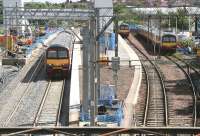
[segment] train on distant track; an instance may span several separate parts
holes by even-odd
[[[176,35],[171,32],[162,32],[161,37],[160,39],[159,34],[160,33],[155,31],[157,30],[151,31],[148,32],[148,29],[146,27],[139,25],[136,27],[135,25],[135,29],[137,29],[138,30],[133,30],[138,34],[144,38],[149,39],[150,42],[154,45],[156,45],[156,47],[161,49],[163,51],[175,51],[177,46],[177,39]],[[125,38],[128,37],[128,36],[130,32],[130,28],[129,24],[126,24],[122,23],[119,27],[119,31],[118,31],[121,36]]]
[[[128,24],[122,23],[119,27],[118,33],[123,37],[125,38],[129,36],[130,31],[129,26]]]
[[[170,32],[162,32],[160,35],[162,36],[159,36],[159,32],[155,30],[153,31],[148,31],[148,29],[144,27],[140,27],[137,31],[138,34],[143,37],[147,39],[151,42],[152,45],[157,45],[155,46],[159,48],[163,51],[175,51],[177,47],[177,37],[174,33]]]

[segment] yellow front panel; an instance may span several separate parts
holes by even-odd
[[[176,46],[176,43],[170,43],[164,42],[166,43],[162,43],[162,46],[168,47],[172,47]]]
[[[51,64],[55,66],[60,66],[64,64],[70,64],[70,63],[69,59],[47,59],[46,63],[49,64]]]
[[[197,49],[197,56],[200,57],[200,49]]]
[[[119,33],[128,33],[130,31],[128,30],[119,30]]]

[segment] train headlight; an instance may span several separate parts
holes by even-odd
[[[68,69],[69,67],[69,65],[67,64],[63,64],[62,67]]]
[[[53,66],[53,64],[47,64],[47,66],[46,64],[47,68],[52,68]]]

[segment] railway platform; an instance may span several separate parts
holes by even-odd
[[[121,126],[129,127],[133,124],[132,119],[134,110],[134,106],[137,102],[137,98],[139,91],[141,81],[142,77],[142,71],[141,64],[137,55],[136,54],[121,36],[119,36],[119,45],[118,43],[119,48],[120,66],[124,68],[132,67],[132,72],[134,69],[134,74],[133,78],[130,79],[131,84],[128,85],[131,85],[125,88],[129,88],[124,101],[124,105],[123,109],[124,113],[124,118],[121,124]],[[70,98],[69,123],[74,124],[73,122],[77,122],[79,119],[79,111],[80,99],[73,99],[74,97],[78,98],[80,97],[81,87],[81,79],[82,77],[80,68],[82,64],[81,59],[81,44],[75,44],[74,47],[73,55],[72,70],[71,81]],[[114,54],[114,50],[108,50],[107,53],[107,57],[108,55],[110,61]],[[104,76],[107,76],[107,78],[111,78],[107,75],[103,72],[100,73]],[[127,79],[124,75],[123,80]],[[116,94],[120,95],[120,92]],[[80,40],[76,38],[77,41]],[[78,42],[76,42],[76,43],[80,43]],[[128,74],[130,73],[125,73]],[[122,90],[121,88],[120,91]]]
[[[127,72],[125,76],[124,76],[122,71],[129,71],[126,69],[129,69],[135,75],[128,79],[132,81],[128,82],[128,80],[125,85],[126,87],[118,88],[121,92],[117,92],[117,94],[120,100],[124,98],[120,98],[120,94],[123,93],[123,89],[127,90],[125,97],[124,101],[124,105],[123,109],[124,113],[124,118],[121,124],[121,126],[123,126],[128,127],[132,125],[133,121],[132,119],[134,111],[134,106],[137,102],[137,98],[139,91],[141,81],[142,77],[142,69],[141,64],[137,55],[136,54],[121,36],[119,36],[119,43],[118,47],[119,47],[120,67],[122,67],[121,74],[117,75],[123,80],[127,79],[126,75],[131,74]],[[70,97],[69,108],[70,106],[69,113],[69,124],[73,125],[74,123],[75,122],[79,121],[79,116],[81,89],[81,79],[82,77],[80,68],[82,64],[81,59],[81,46],[80,42],[76,42],[74,45],[73,56],[72,69],[71,78]],[[107,74],[103,71],[100,71],[102,80],[109,84],[112,84],[112,74],[111,76]],[[108,50],[107,53],[107,57],[108,55],[110,61],[114,54],[114,50]],[[108,69],[108,67],[105,67],[104,70]],[[78,37],[75,41],[79,41]],[[104,83],[100,83],[104,85],[106,84]],[[123,84],[121,83],[119,81],[119,84]]]
[[[128,93],[124,100],[123,113],[124,111],[124,118],[122,122],[121,121],[121,126],[125,127],[129,127],[133,125],[134,121],[133,123],[134,108],[136,103],[137,103],[137,99],[141,82],[142,78],[142,68],[141,64],[137,55],[131,48],[123,38],[119,35],[118,38],[118,46],[119,50],[118,52],[120,59],[120,67],[125,66],[133,67],[134,71],[134,75],[131,82],[129,83],[131,84],[128,90]],[[114,51],[108,51],[109,59],[113,56],[114,52]],[[122,91],[121,89],[120,91]]]
[[[79,79],[81,75],[80,76],[80,71],[79,67],[82,65],[81,58],[81,48],[82,44],[80,42],[81,39],[77,38],[79,37],[82,38],[79,32],[77,33],[78,37],[77,36],[75,37],[75,41],[73,51],[73,56],[71,76],[70,94],[69,107],[69,124],[73,122],[77,122],[79,121],[80,103],[80,87],[81,89],[80,81]]]

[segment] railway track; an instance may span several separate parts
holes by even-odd
[[[173,107],[173,103],[169,103],[169,109],[171,109],[169,113],[169,125],[171,126],[175,126],[180,125],[180,121],[182,121],[181,125],[182,124],[185,126],[191,126],[195,127],[197,124],[197,88],[195,85],[194,81],[198,80],[194,74],[191,74],[188,68],[190,67],[186,66],[186,63],[177,58],[173,57],[165,57],[169,60],[178,66],[184,74],[187,80],[187,84],[185,85],[186,90],[183,90],[185,94],[184,99],[185,97],[185,101],[187,101],[189,105],[187,107],[188,109],[184,112],[188,115],[181,118],[181,117],[177,115],[172,107]],[[173,100],[171,95],[174,95],[169,93],[168,94],[171,99],[170,101],[172,102]],[[192,73],[196,73],[197,71],[196,72],[193,68],[194,72]],[[188,97],[185,96],[189,95],[188,96]]]
[[[1,102],[6,104],[1,107],[2,111],[0,114],[0,126],[4,127],[27,126],[31,126],[35,123],[35,126],[44,126],[51,125],[58,126],[59,124],[62,101],[63,96],[64,88],[60,89],[60,87],[64,86],[65,81],[50,81],[50,84],[45,78],[45,71],[43,66],[44,62],[44,57],[43,50],[36,56],[40,59],[34,59],[34,58],[30,60],[31,65],[27,65],[22,68],[26,72],[21,72],[17,78],[21,79],[15,81],[17,82],[9,86],[7,89],[11,90],[9,95],[13,96],[8,98],[10,99]],[[43,105],[43,109],[42,107],[39,115],[37,111],[44,93],[47,84],[49,84],[49,88],[46,99]],[[38,120],[34,120],[37,112]],[[57,42],[62,38],[57,38]],[[65,43],[65,41],[61,41],[61,43]],[[56,113],[56,117],[52,116]],[[58,82],[63,82],[59,84]]]
[[[26,80],[24,84],[23,81],[19,82],[19,83],[15,89],[13,90],[14,92],[18,90],[23,90],[19,93],[23,94],[18,98],[16,98],[17,100],[15,104],[9,105],[11,106],[10,108],[9,106],[8,109],[4,110],[5,116],[6,114],[6,119],[3,124],[3,128],[4,127],[8,126],[9,123],[19,108],[24,98],[31,90],[30,88],[31,86],[32,81],[37,78],[39,71],[41,71],[43,65],[44,55],[42,55],[38,61],[35,66],[35,69],[31,71],[25,80]],[[11,108],[12,107],[12,110],[11,112]]]
[[[174,58],[180,61],[185,64],[188,69],[189,67],[189,71],[192,79],[194,83],[197,94],[198,100],[200,97],[200,93],[199,95],[200,91],[200,70],[199,69],[195,67],[191,64],[176,56],[173,56]]]
[[[160,71],[156,65],[153,61],[149,59],[149,57],[145,55],[146,54],[139,50],[140,49],[136,47],[132,49],[134,49],[140,58],[141,59],[146,61],[142,61],[142,64],[144,68],[143,70],[145,71],[146,75],[146,81],[147,85],[146,89],[146,93],[142,93],[145,95],[143,96],[139,96],[144,100],[140,100],[141,105],[143,105],[141,109],[145,109],[141,111],[136,111],[136,113],[140,113],[144,113],[142,117],[141,114],[138,115],[141,117],[135,117],[140,120],[137,122],[141,122],[137,125],[156,127],[161,126],[168,126],[168,113],[167,100],[164,82],[163,78]],[[131,40],[128,40],[129,44],[132,44]]]
[[[150,91],[149,78],[146,67],[142,64],[143,70],[141,89],[142,91],[139,92],[139,93],[140,98],[139,96],[138,101],[139,105],[136,106],[136,111],[140,111],[141,112],[137,112],[136,117],[136,126],[146,126],[147,114],[144,113],[147,113],[146,109],[147,111],[146,105],[149,105],[148,102],[147,98],[149,98]],[[145,102],[144,100],[145,98]]]
[[[54,81],[50,80],[48,83],[48,84],[41,102],[34,120],[33,125],[34,127],[39,126],[59,126],[60,119],[61,107],[63,99],[64,90],[65,86],[65,80],[58,81]]]

